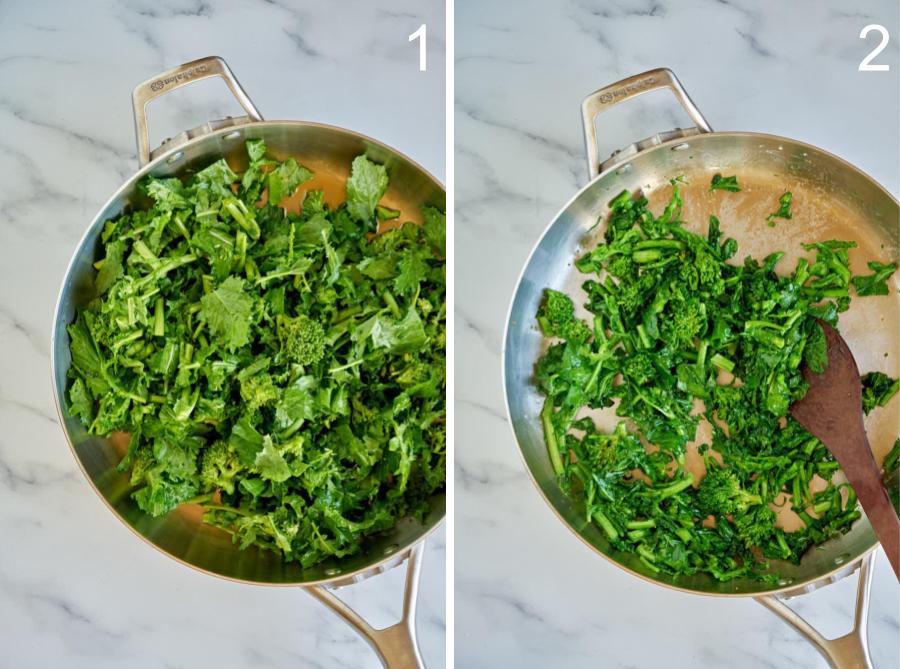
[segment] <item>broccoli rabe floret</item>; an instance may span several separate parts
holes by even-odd
[[[279,389],[275,385],[270,374],[258,374],[247,379],[241,381],[240,388],[241,397],[250,409],[251,411],[255,411],[261,407],[268,405],[276,401],[280,395]]]
[[[306,316],[302,315],[291,319],[287,318],[279,320],[278,331],[282,351],[289,360],[304,365],[311,365],[320,361],[324,356],[326,345],[326,337],[322,324]]]
[[[637,437],[628,433],[625,421],[620,421],[612,433],[593,432],[586,434],[582,443],[591,466],[601,471],[620,471],[635,467],[639,458],[644,452],[643,446]]]
[[[712,465],[703,479],[698,490],[698,500],[705,511],[715,514],[724,515],[745,511],[751,505],[759,505],[762,501],[760,497],[743,489],[738,478],[730,469]]]
[[[559,337],[567,340],[586,341],[591,335],[590,328],[582,321],[575,318],[574,305],[568,296],[556,290],[545,289],[545,298],[537,313],[537,320],[546,335]]]
[[[199,476],[202,483],[209,489],[219,489],[229,494],[234,494],[235,478],[243,468],[236,453],[223,441],[216,442],[202,454],[201,467]]]
[[[623,373],[631,380],[639,385],[643,385],[655,377],[657,373],[650,355],[645,353],[637,353],[624,360],[622,367]]]
[[[734,521],[738,534],[747,546],[763,546],[775,531],[776,513],[765,504],[749,507],[746,511],[735,516]]]
[[[870,413],[876,406],[885,406],[890,400],[900,389],[900,380],[892,378],[881,372],[871,372],[862,377],[863,392],[862,397],[863,409],[866,414]]]
[[[706,309],[703,303],[698,299],[692,298],[681,303],[673,304],[672,308],[671,319],[665,323],[664,328],[668,336],[677,343],[682,344],[691,343],[695,337],[703,333],[707,324]]]

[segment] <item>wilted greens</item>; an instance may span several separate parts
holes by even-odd
[[[221,159],[186,180],[148,178],[140,184],[150,206],[108,221],[102,233],[102,259],[97,262],[96,295],[68,328],[71,344],[69,406],[92,434],[129,433],[131,442],[118,470],[131,473],[134,498],[142,510],[157,517],[188,501],[204,505],[204,521],[230,532],[243,547],[257,544],[307,566],[359,551],[364,536],[392,527],[401,516],[425,514],[429,496],[445,484],[445,214],[430,205],[422,210],[423,225],[408,224],[374,235],[388,181],[386,169],[361,155],[353,161],[345,203],[330,209],[321,191],[307,191],[298,215],[277,206],[314,175],[292,158],[280,162],[268,159],[262,140],[248,141],[249,167],[239,176]]]
[[[545,399],[541,415],[551,462],[565,491],[583,504],[587,518],[598,525],[615,548],[636,554],[649,570],[678,576],[704,572],[724,581],[744,576],[773,581],[765,558],[798,561],[808,548],[847,530],[860,515],[852,488],[832,481],[839,467],[829,450],[790,416],[787,409],[808,390],[800,366],[821,372],[828,364],[824,333],[817,318],[836,326],[839,314],[849,308],[851,277],[849,254],[855,243],[831,240],[805,245],[816,259],[801,259],[789,274],[775,273],[783,252],[774,252],[761,261],[748,257],[736,264],[737,242],[724,236],[718,220],[711,216],[705,236],[684,229],[680,183],[676,179],[668,207],[658,216],[649,211],[647,199],[625,191],[612,200],[604,241],[577,261],[577,268],[587,275],[580,298],[591,319],[581,320],[569,295],[547,288],[536,318],[542,332],[554,340],[537,364],[534,378]],[[708,421],[712,438],[697,447],[707,472],[697,479],[686,466],[686,446],[696,439],[700,420]],[[886,403],[898,385],[884,374],[867,376],[867,409]],[[600,431],[586,410],[613,407],[622,420],[610,434]],[[776,509],[786,504],[803,521],[800,530],[786,532],[776,524]],[[786,192],[774,217],[790,218],[791,197]],[[878,285],[889,276],[876,267]],[[718,181],[724,189],[738,179]]]

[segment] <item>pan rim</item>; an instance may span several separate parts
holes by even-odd
[[[241,578],[224,574],[193,564],[161,547],[139,532],[118,512],[96,486],[78,455],[63,416],[62,403],[55,382],[58,364],[56,353],[57,326],[67,281],[90,232],[100,223],[104,211],[128,189],[162,163],[189,146],[250,128],[275,126],[312,127],[351,137],[384,149],[406,161],[433,182],[446,195],[446,186],[428,170],[404,153],[368,135],[339,126],[317,122],[296,120],[264,120],[229,126],[193,138],[182,144],[172,147],[141,167],[119,186],[100,208],[86,228],[75,246],[62,278],[53,312],[50,341],[50,365],[51,387],[59,424],[74,459],[87,482],[109,511],[133,534],[164,556],[198,572],[231,582],[266,587],[309,587],[330,585],[338,587],[361,581],[402,564],[415,546],[426,541],[446,520],[446,488],[444,494],[444,509],[439,518],[418,537],[368,565],[327,578],[304,581],[272,582]]]
[[[583,186],[557,211],[535,241],[521,268],[508,306],[501,344],[501,372],[507,421],[515,442],[517,452],[530,479],[542,499],[560,522],[584,544],[607,561],[631,575],[651,584],[693,595],[726,598],[758,597],[770,595],[794,595],[823,587],[856,571],[863,560],[881,545],[877,539],[858,556],[823,573],[800,582],[793,582],[769,589],[763,589],[752,592],[706,592],[660,581],[638,572],[617,561],[590,542],[567,521],[546,494],[528,463],[514,427],[507,376],[507,346],[513,309],[526,273],[537,251],[544,239],[572,204],[604,176],[619,169],[644,155],[682,144],[703,141],[707,137],[724,137],[747,138],[788,143],[801,148],[815,151],[837,162],[842,168],[859,174],[874,185],[900,209],[898,199],[879,182],[857,166],[831,152],[809,143],[778,135],[748,131],[711,131],[694,135],[688,138],[680,137],[656,145],[614,163]]]

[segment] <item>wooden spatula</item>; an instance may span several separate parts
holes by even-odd
[[[803,399],[793,404],[790,410],[795,419],[823,443],[835,457],[854,490],[874,530],[886,552],[896,576],[900,581],[900,521],[882,481],[881,473],[874,459],[864,428],[862,406],[862,386],[857,365],[845,341],[837,331],[823,321],[819,321],[827,340],[828,368],[821,374],[815,374],[806,367],[802,370],[810,389]]]

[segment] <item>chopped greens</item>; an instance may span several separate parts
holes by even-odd
[[[248,141],[249,167],[239,176],[221,159],[186,180],[147,178],[139,185],[150,201],[147,207],[106,222],[95,280],[96,295],[68,327],[71,344],[69,408],[93,434],[129,433],[130,443],[118,471],[129,472],[135,501],[148,514],[160,516],[187,502],[203,505],[205,521],[230,533],[242,548],[253,545],[278,552],[305,567],[360,551],[364,537],[391,527],[402,517],[426,514],[429,497],[445,486],[445,218],[435,207],[424,207],[422,226],[407,223],[376,236],[377,219],[398,218],[401,213],[378,205],[388,186],[387,170],[362,155],[353,160],[345,204],[330,209],[321,191],[306,192],[298,215],[277,206],[314,175],[292,157],[282,162],[267,159],[263,141]]]
[[[646,198],[625,191],[611,201],[604,241],[577,260],[576,267],[586,275],[580,300],[590,316],[582,321],[569,295],[547,288],[535,319],[551,343],[535,367],[535,382],[545,398],[541,416],[551,463],[565,492],[584,506],[585,518],[594,521],[616,549],[635,554],[651,571],[680,576],[704,572],[723,582],[743,576],[771,582],[779,578],[768,570],[767,558],[798,562],[807,549],[849,529],[860,514],[852,488],[832,480],[839,467],[827,448],[790,416],[788,407],[806,393],[802,364],[820,372],[828,365],[825,337],[817,318],[836,325],[839,313],[849,308],[849,251],[855,243],[830,240],[804,246],[816,260],[800,259],[790,274],[775,273],[782,251],[736,263],[737,241],[723,236],[718,219],[711,217],[705,236],[689,232],[681,219],[680,179],[674,181],[671,201],[659,217],[650,212]],[[877,373],[866,376],[866,406],[883,405],[897,391],[897,382]],[[612,433],[601,432],[586,411],[612,407],[621,419]],[[702,420],[712,436],[696,447],[703,469],[687,465],[687,445],[695,440]],[[801,519],[800,529],[785,532],[776,522],[776,509],[786,504]],[[790,217],[790,193],[785,193],[777,216]]]
[[[867,263],[869,269],[873,271],[873,275],[855,276],[851,280],[859,296],[872,295],[885,295],[889,294],[887,280],[891,277],[898,267],[896,263],[883,264],[876,261],[871,261]]]
[[[862,398],[864,412],[868,414],[877,406],[885,406],[890,400],[900,389],[900,380],[892,378],[881,372],[872,372],[862,376],[863,393]]]
[[[788,220],[792,218],[792,199],[793,197],[791,192],[784,192],[779,199],[779,209],[776,211],[768,215],[766,220],[769,227],[774,227],[776,218]]]
[[[711,192],[717,190],[724,190],[732,192],[740,192],[741,189],[738,183],[736,176],[724,177],[720,174],[716,173],[712,178],[709,190]]]

